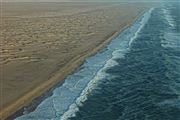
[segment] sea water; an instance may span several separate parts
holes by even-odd
[[[83,65],[74,73],[66,78],[62,86],[57,87],[53,92],[53,95],[42,101],[34,111],[29,113],[25,111],[23,116],[16,118],[16,120],[180,120],[180,16],[178,11],[180,11],[180,3],[166,3],[156,8],[152,8],[147,11],[131,26],[125,30],[105,48],[95,55],[87,59]]]

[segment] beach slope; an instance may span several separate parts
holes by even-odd
[[[1,76],[0,80],[1,84],[0,108],[0,117],[2,120],[6,118],[29,103],[34,99],[41,95],[62,80],[69,74],[73,72],[77,67],[83,63],[86,58],[94,54],[101,49],[120,33],[121,30],[129,25],[140,15],[149,8],[149,5],[142,3],[1,3],[2,8],[1,9],[0,37],[0,62]]]

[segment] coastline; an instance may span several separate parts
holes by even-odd
[[[115,32],[110,38],[106,40],[98,46],[91,51],[89,53],[89,51],[85,54],[80,55],[74,58],[70,61],[61,69],[53,76],[47,81],[41,85],[25,95],[7,107],[0,113],[2,120],[5,119],[10,116],[14,113],[19,110],[24,106],[31,103],[34,99],[41,95],[45,92],[47,91],[54,86],[59,82],[63,82],[63,78],[64,79],[70,74],[76,70],[85,60],[87,58],[93,55],[103,48],[113,39],[118,36],[120,32],[126,28],[128,27],[126,26],[118,32]]]
[[[35,99],[52,88],[57,84],[60,82],[64,82],[63,81],[67,76],[75,71],[88,57],[92,56],[98,52],[98,51],[102,49],[121,33],[121,32],[132,24],[146,11],[146,9],[140,13],[139,14],[138,16],[127,25],[125,25],[117,31],[115,32],[108,38],[91,50],[89,50],[82,54],[77,56],[69,61],[68,63],[55,73],[45,82],[41,84],[41,85],[29,92],[7,107],[0,112],[0,117],[1,115],[2,120],[7,118],[8,117],[12,115],[19,110],[24,107],[24,106],[29,104]]]

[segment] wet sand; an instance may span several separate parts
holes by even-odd
[[[0,116],[2,120],[13,114],[24,106],[32,102],[32,100],[43,94],[45,92],[64,79],[67,75],[71,73],[83,63],[86,58],[94,54],[106,45],[115,37],[119,34],[121,30],[129,25],[145,10],[150,6],[143,3],[117,3],[67,3],[3,3],[1,24],[0,25],[1,32],[0,49],[1,59],[0,57],[1,79],[1,87],[0,108],[1,106]]]

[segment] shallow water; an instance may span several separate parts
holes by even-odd
[[[53,95],[44,100],[33,112],[29,113],[25,111],[23,116],[17,118],[16,120],[68,120],[66,119],[75,120],[180,120],[180,20],[178,4],[174,3],[169,4],[164,4],[157,8],[153,8],[149,10],[130,27],[124,31],[104,49],[93,57],[88,58],[84,64],[73,74],[67,77],[64,84],[53,91]]]

